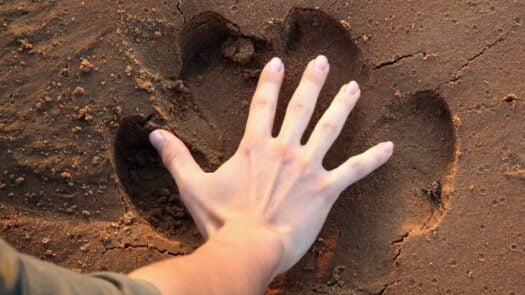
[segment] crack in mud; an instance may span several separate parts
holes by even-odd
[[[129,211],[129,207],[126,201],[126,195],[121,192],[117,190],[117,194],[119,195],[121,201],[124,206],[125,212],[123,213],[128,213]]]
[[[428,229],[428,225],[434,216],[435,212],[435,210],[433,209],[431,214],[430,214],[428,219],[423,224],[420,228],[422,230]]]
[[[400,236],[401,237],[391,242],[391,244],[392,246],[398,244],[402,244],[404,242],[405,238],[406,238],[410,235],[410,231],[407,231],[406,233]]]
[[[402,248],[402,244],[403,244],[405,239],[408,238],[411,232],[412,231],[407,231],[407,232],[400,236],[401,237],[391,242],[391,247],[393,247],[397,245],[399,245],[399,248],[392,259],[392,264],[393,262],[394,264],[401,254]]]
[[[393,256],[392,263],[394,263],[394,265],[401,254],[402,248],[400,247],[397,252],[396,254],[395,252],[394,258]]]
[[[465,68],[469,66],[470,63],[485,53],[486,51],[487,50],[501,42],[505,40],[506,40],[507,35],[510,33],[510,29],[505,35],[498,37],[495,41],[491,43],[486,45],[481,51],[472,57],[467,59],[467,62],[463,65],[459,71],[461,71]]]
[[[445,85],[452,83],[454,83],[463,78],[462,72],[474,61],[483,55],[486,51],[502,42],[506,40],[508,36],[512,31],[512,29],[519,25],[512,25],[507,32],[500,36],[494,41],[484,46],[478,53],[471,57],[467,59],[466,63],[463,64],[459,70],[455,73],[451,79],[438,85],[435,89],[438,89]]]
[[[512,106],[513,107],[515,107],[512,102],[504,101],[506,100],[502,100],[498,102],[493,104],[480,103],[480,104],[474,107],[463,109],[459,112],[467,113],[475,111],[479,111],[480,112],[483,110],[492,110],[499,107],[503,104],[508,104]]]
[[[375,293],[375,295],[381,295],[385,293],[387,289],[394,285],[398,284],[406,278],[404,277],[401,278],[385,285],[384,286],[379,292]]]
[[[184,0],[180,0],[176,5],[176,7],[183,19],[183,23],[186,23],[186,18],[180,6],[184,3]]]
[[[418,52],[410,54],[407,54],[395,57],[393,60],[388,61],[380,63],[374,66],[373,70],[377,70],[382,68],[385,67],[395,65],[395,64],[400,62],[405,59],[416,57],[416,56],[421,54],[422,55],[426,53],[423,51],[418,51]]]

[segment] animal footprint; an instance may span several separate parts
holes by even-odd
[[[201,164],[211,171],[230,157],[236,149],[243,133],[250,101],[261,69],[272,56],[280,56],[286,65],[286,75],[281,94],[275,131],[279,128],[284,116],[285,107],[308,61],[320,54],[326,55],[330,61],[331,73],[321,94],[307,136],[340,87],[352,79],[361,82],[363,97],[352,113],[340,137],[329,152],[324,162],[327,169],[335,167],[351,156],[381,141],[392,140],[396,145],[394,156],[385,166],[343,192],[330,214],[319,239],[301,262],[274,285],[293,293],[297,281],[304,286],[326,281],[339,264],[353,271],[339,273],[339,277],[369,290],[376,290],[390,278],[404,237],[435,227],[446,209],[455,155],[455,135],[450,112],[444,99],[437,92],[423,91],[400,98],[384,97],[384,85],[375,83],[374,74],[360,56],[359,50],[348,31],[337,21],[319,10],[295,8],[291,10],[283,23],[269,28],[264,38],[244,35],[239,27],[218,14],[209,12],[197,16],[188,22],[180,33],[179,42],[180,74],[174,78],[181,87],[165,93],[165,98],[155,106],[161,109],[152,120],[172,130],[188,143]],[[117,135],[115,150],[119,175],[131,201],[151,224],[169,237],[188,243],[198,244],[194,237],[185,235],[193,225],[181,203],[175,186],[167,173],[161,170],[156,156],[147,143],[147,124],[145,118],[134,117],[123,120]],[[150,69],[162,68],[160,64],[148,63]],[[152,210],[160,210],[160,214],[151,214]],[[315,270],[306,273],[303,269]]]
[[[144,218],[159,231],[169,237],[174,238],[190,246],[196,246],[201,240],[190,216],[179,197],[175,182],[167,170],[163,168],[155,150],[150,144],[148,138],[149,133],[154,129],[149,123],[147,118],[138,115],[122,119],[115,140],[115,166],[120,180],[132,202]]]

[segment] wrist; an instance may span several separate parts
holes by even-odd
[[[285,247],[281,235],[267,224],[253,218],[243,218],[226,222],[217,232],[210,236],[207,242],[201,249],[205,251],[210,248],[223,250],[223,253],[231,253],[238,259],[243,259],[254,268],[253,271],[260,274],[265,286],[277,275],[280,273]]]

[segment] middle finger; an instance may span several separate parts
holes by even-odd
[[[309,122],[316,104],[318,96],[324,84],[329,71],[329,63],[325,56],[321,55],[309,63],[296,90],[293,95],[288,105],[286,113],[279,136],[283,140],[287,143],[292,143],[299,144],[302,136]]]

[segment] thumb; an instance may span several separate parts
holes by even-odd
[[[153,145],[160,155],[165,166],[178,184],[187,183],[191,180],[204,172],[196,162],[188,149],[182,141],[170,132],[161,129],[157,129],[149,134],[150,143]]]

